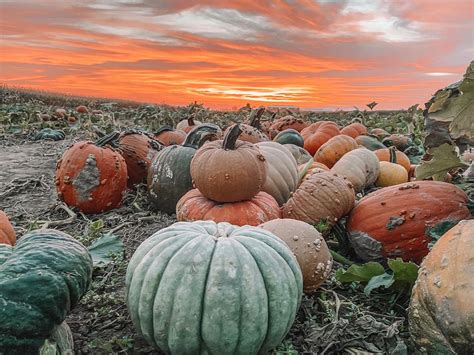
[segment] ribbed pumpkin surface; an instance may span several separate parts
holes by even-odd
[[[355,201],[355,194],[351,183],[342,177],[326,171],[312,174],[308,179],[304,180],[296,191],[288,201],[282,208],[282,218],[290,218],[300,220],[312,224],[325,220],[330,224],[333,224],[351,210]]]
[[[60,231],[44,229],[31,232],[20,238],[14,247],[0,247],[0,349],[6,348],[11,350],[20,347],[38,348],[51,334],[55,327],[63,322],[68,311],[74,307],[87,290],[91,282],[92,274],[92,260],[86,248],[79,242],[70,236]]]
[[[314,156],[314,160],[321,163],[330,168],[340,159],[348,152],[357,148],[358,148],[358,144],[354,139],[349,136],[341,134],[331,138],[325,143],[320,147]]]
[[[339,128],[335,122],[329,121],[320,121],[315,123],[314,123],[302,130],[301,134],[304,140],[304,147],[312,156],[316,153],[319,148],[331,138],[335,136],[340,134]]]
[[[302,275],[296,260],[284,242],[265,230],[248,226],[236,227],[230,224],[201,221],[192,223],[177,223],[156,233],[141,244],[131,259],[127,271],[126,280],[128,309],[135,326],[150,344],[168,353],[207,354],[249,354],[264,353],[279,345],[293,323],[302,296]]]
[[[383,149],[387,147],[375,138],[370,136],[360,135],[355,138],[355,139],[358,144],[363,146],[370,150],[374,151],[378,149]]]
[[[395,151],[396,157],[396,164],[398,164],[404,167],[407,171],[408,173],[410,170],[411,164],[409,159],[407,155],[404,153],[398,150]],[[382,148],[384,149],[379,149],[374,151],[375,154],[379,160],[380,161],[385,161],[390,162],[390,149],[388,148]]]
[[[367,129],[363,124],[356,122],[353,123],[341,129],[341,134],[344,135],[351,136],[349,137],[355,138],[360,135],[364,135],[367,134]]]
[[[406,183],[384,188],[369,194],[360,200],[351,213],[348,219],[347,226],[352,245],[360,258],[366,261],[400,257],[419,263],[428,252],[428,243],[432,240],[428,235],[430,230],[442,222],[455,223],[470,216],[467,206],[468,197],[461,189],[449,183],[430,181],[421,181],[414,183]]]
[[[464,220],[443,235],[436,243],[431,251],[422,262],[417,281],[413,289],[409,311],[409,327],[413,340],[430,354],[471,354],[474,347],[474,286],[473,282],[474,278],[474,220]]]
[[[296,162],[293,156],[287,148],[279,143],[271,142],[262,142],[257,144],[265,159],[267,174],[262,190],[275,198],[279,205],[284,204],[288,199],[291,193],[295,191],[299,182],[298,170]]]

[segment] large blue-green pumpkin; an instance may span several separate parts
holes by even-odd
[[[128,309],[135,327],[150,344],[166,352],[193,354],[254,354],[268,351],[279,345],[293,323],[302,295],[302,275],[295,257],[285,243],[270,232],[251,226],[237,227],[227,223],[216,223],[212,221],[179,222],[154,234],[139,246],[129,263],[126,279]]]
[[[20,238],[14,247],[0,245],[0,353],[36,353],[39,348],[51,335],[56,327],[62,323],[66,317],[67,312],[74,307],[82,296],[87,290],[91,282],[93,265],[89,252],[81,243],[65,233],[55,230],[41,229],[29,233]]]

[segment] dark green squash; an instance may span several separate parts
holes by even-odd
[[[292,144],[301,147],[305,146],[304,145],[304,140],[300,133],[297,131],[293,129],[286,129],[286,130],[279,132],[275,138],[273,140],[278,143],[283,144]]]
[[[13,248],[0,248],[0,263],[0,353],[15,353],[34,354],[52,334],[56,327],[64,321],[68,312],[75,306],[88,289],[91,282],[93,266],[91,257],[87,249],[78,241],[72,237],[60,231],[45,229],[33,231],[23,236]]]
[[[355,139],[358,144],[363,146],[372,151],[373,151],[386,148],[386,146],[380,142],[380,141],[373,137],[364,135],[360,135]]]
[[[45,128],[36,133],[34,140],[51,140],[56,141],[63,140],[65,137],[65,133],[61,130],[57,130],[49,128]]]
[[[178,200],[187,192],[192,189],[192,180],[190,172],[190,163],[196,151],[203,143],[211,138],[216,137],[221,131],[217,125],[206,123],[198,126],[189,133],[183,145],[172,145],[167,147],[162,150],[155,156],[148,172],[147,182],[149,197],[155,208],[169,214],[175,213]]]
[[[151,345],[171,354],[265,354],[280,344],[292,325],[302,297],[302,274],[296,259],[286,244],[272,233],[261,228],[247,226],[239,227],[226,223],[217,223],[210,221],[179,222],[154,234],[139,246],[129,263],[126,276],[127,304],[131,318],[136,328]]]

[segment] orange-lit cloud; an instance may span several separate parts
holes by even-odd
[[[123,98],[148,102],[183,104],[196,101],[215,108],[237,107],[249,102],[253,105],[263,104],[294,105],[305,108],[344,108],[361,107],[375,99],[381,109],[400,108],[424,102],[439,88],[459,79],[474,56],[473,21],[474,6],[472,0],[454,0],[448,3],[441,0],[394,1],[382,0],[281,0],[267,1],[219,0],[189,1],[121,0],[0,0],[0,81],[8,84],[82,95]]]

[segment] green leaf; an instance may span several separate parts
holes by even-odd
[[[93,262],[94,267],[101,266],[105,266],[109,264],[113,261],[111,256],[119,254],[123,256],[124,248],[123,243],[120,238],[112,234],[108,233],[103,235],[92,243],[92,244],[88,249],[91,255]]]
[[[368,296],[371,292],[372,290],[383,286],[387,289],[388,288],[394,283],[394,275],[386,273],[384,273],[384,274],[372,277],[364,289],[364,293]]]
[[[369,262],[360,266],[355,264],[351,266],[346,270],[342,269],[342,268],[336,271],[336,279],[343,283],[348,283],[357,281],[360,282],[368,282],[375,276],[380,275],[384,273],[384,268],[380,263],[376,262]]]
[[[405,282],[410,284],[414,284],[416,280],[418,275],[418,271],[419,267],[415,264],[411,262],[405,262],[400,258],[395,259],[389,259],[388,264],[389,268],[393,271],[394,280],[398,282]]]
[[[415,173],[417,180],[421,180],[433,177],[434,180],[440,181],[444,181],[449,170],[460,167],[466,167],[467,165],[462,162],[452,146],[447,143],[445,143],[438,147],[434,147],[428,150],[428,154],[432,156],[431,160],[427,161],[422,161],[420,165],[416,167]]]

